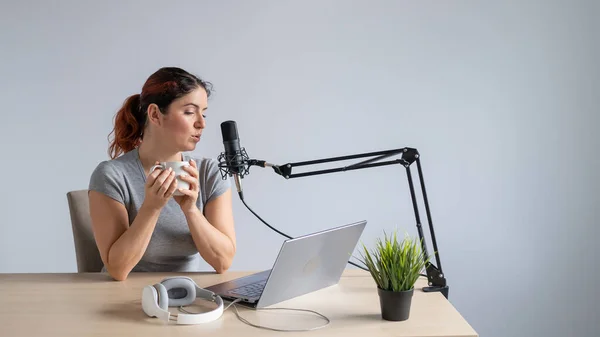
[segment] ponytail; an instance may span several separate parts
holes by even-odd
[[[114,128],[110,134],[114,134],[114,138],[109,147],[109,156],[113,159],[124,153],[131,151],[140,144],[144,123],[141,122],[146,118],[141,118],[140,103],[140,94],[134,94],[126,99],[123,105],[116,115],[114,122]]]

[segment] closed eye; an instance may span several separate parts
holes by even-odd
[[[187,111],[183,113],[186,115],[193,115],[197,113],[192,111],[191,111]],[[206,114],[202,114],[203,118],[207,118]]]

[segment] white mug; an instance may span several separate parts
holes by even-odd
[[[162,162],[154,166],[150,169],[150,173],[159,168],[163,170],[170,168],[174,171],[177,182],[177,188],[173,195],[178,196],[185,195],[178,190],[179,188],[188,189],[190,188],[189,183],[180,179],[180,174],[185,174],[189,176],[189,173],[182,168],[185,166],[190,166],[189,162],[185,161],[178,161],[174,162]]]

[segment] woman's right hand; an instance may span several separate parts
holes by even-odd
[[[177,182],[174,171],[170,168],[166,170],[156,169],[149,174],[145,186],[145,197],[144,204],[153,209],[158,210],[163,208],[176,190]]]

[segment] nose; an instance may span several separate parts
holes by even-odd
[[[204,129],[206,125],[206,123],[205,119],[202,114],[199,114],[199,116],[196,121],[194,126],[195,128]]]

